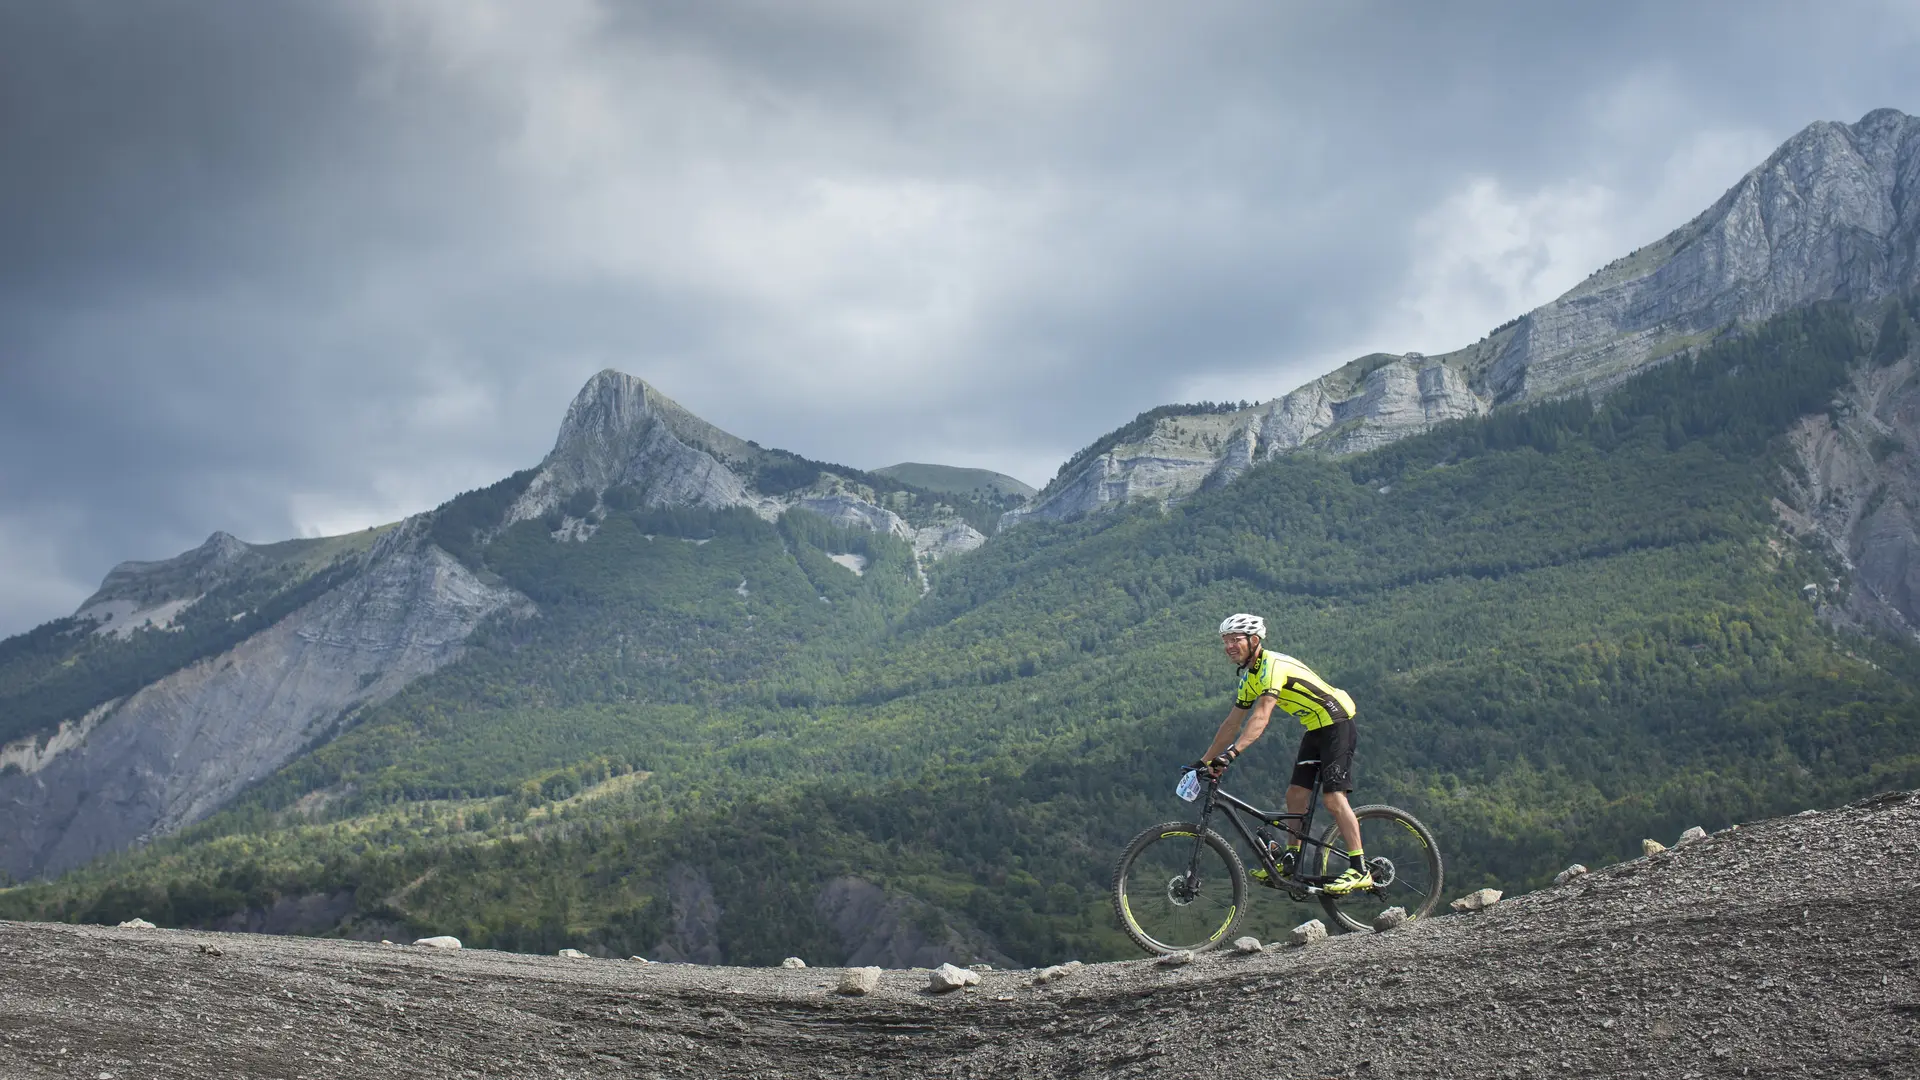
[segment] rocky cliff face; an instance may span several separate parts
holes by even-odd
[[[1789,496],[1774,507],[1788,532],[1826,548],[1843,571],[1839,578],[1806,582],[1806,594],[1829,622],[1903,635],[1920,635],[1920,350],[1915,350],[1890,365],[1861,367],[1830,412],[1802,418],[1789,433],[1797,465],[1785,478]]]
[[[618,485],[636,488],[648,505],[723,508],[741,506],[762,510],[761,502],[735,469],[750,466],[756,453],[747,443],[699,419],[642,380],[607,369],[590,379],[569,407],[553,450],[509,515],[509,521],[533,519],[556,507],[567,495],[580,490],[599,492]]]
[[[360,573],[238,647],[190,666],[44,734],[0,748],[0,870],[16,878],[54,873],[198,820],[226,803],[247,784],[284,764],[356,707],[385,699],[413,680],[459,657],[463,642],[483,617],[527,601],[509,589],[484,584],[457,561],[423,541],[421,521],[388,531],[367,553]],[[245,556],[240,542],[218,534],[208,544],[228,551],[229,564]]]
[[[648,506],[746,508],[771,521],[793,508],[821,514],[836,525],[890,534],[910,543],[924,562],[969,550],[984,542],[983,535],[952,514],[915,526],[883,504],[877,492],[855,479],[824,470],[811,482],[783,492],[763,493],[754,482],[757,469],[788,456],[758,447],[700,419],[639,378],[608,369],[591,378],[569,408],[554,448],[509,514],[508,521],[528,520],[548,513],[577,491],[599,493],[614,487],[632,488]]]
[[[1868,301],[1920,286],[1920,119],[1883,108],[1852,125],[1818,122],[1796,135],[1698,217],[1659,241],[1603,268],[1571,291],[1462,350],[1433,358],[1418,354],[1365,356],[1279,399],[1236,414],[1219,440],[1195,440],[1184,417],[1163,419],[1147,437],[1113,448],[1005,518],[1002,526],[1035,517],[1064,520],[1143,496],[1162,501],[1191,494],[1221,470],[1239,469],[1250,434],[1255,459],[1308,448],[1337,454],[1367,450],[1451,419],[1479,415],[1496,406],[1606,389],[1635,372],[1730,329],[1821,300]]]

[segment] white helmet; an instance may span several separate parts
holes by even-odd
[[[1219,634],[1223,636],[1231,634],[1244,634],[1264,639],[1266,635],[1266,626],[1263,618],[1253,614],[1237,613],[1223,620],[1219,627]]]

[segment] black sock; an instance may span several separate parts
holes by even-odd
[[[1351,868],[1356,871],[1364,871],[1364,850],[1357,851],[1349,851],[1348,856]]]

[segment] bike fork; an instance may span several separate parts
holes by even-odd
[[[1215,808],[1210,794],[1203,810],[1185,878],[1188,889],[1197,890],[1199,883],[1198,879],[1200,856],[1206,844],[1206,838],[1210,825],[1210,818]]]

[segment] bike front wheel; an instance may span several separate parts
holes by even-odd
[[[1325,911],[1340,926],[1348,930],[1369,930],[1380,913],[1391,907],[1402,907],[1410,920],[1429,916],[1439,900],[1444,883],[1444,864],[1432,831],[1409,813],[1388,805],[1370,805],[1355,808],[1367,864],[1376,881],[1375,887],[1340,895],[1322,894],[1320,898]],[[1348,867],[1345,844],[1336,825],[1329,825],[1322,834],[1314,874],[1330,878]]]
[[[1227,940],[1243,916],[1247,898],[1247,883],[1240,857],[1223,837],[1192,822],[1168,822],[1146,829],[1129,843],[1115,870],[1112,889],[1113,906],[1123,931],[1146,952],[1163,954],[1183,950],[1203,951]]]

